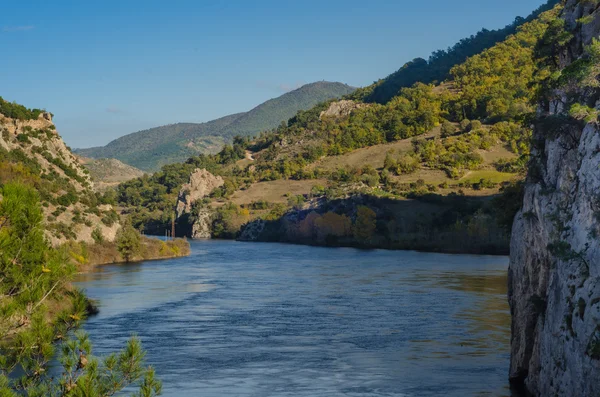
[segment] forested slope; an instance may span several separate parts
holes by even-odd
[[[530,121],[535,114],[535,97],[542,84],[552,73],[552,61],[543,44],[551,35],[559,37],[564,30],[557,16],[560,10],[558,6],[519,27],[514,35],[452,68],[446,81],[438,85],[418,83],[405,88],[385,104],[332,100],[298,113],[286,124],[253,139],[238,137],[217,154],[191,157],[186,163],[169,165],[156,174],[122,184],[117,191],[120,204],[128,206],[137,225],[161,224],[167,221],[180,189],[195,168],[204,168],[225,178],[225,184],[211,193],[211,197],[198,202],[196,214],[213,211],[212,230],[214,236],[236,237],[249,221],[253,233],[242,235],[246,239],[278,239],[283,241],[455,251],[460,247],[471,252],[508,252],[508,229],[519,204],[519,182],[528,164],[531,136]],[[432,236],[463,236],[463,240],[443,238],[430,246],[416,246],[416,242],[435,241]],[[371,235],[354,234],[358,219],[360,225],[370,224]],[[475,241],[474,236],[485,236],[471,248],[464,248],[467,241]],[[281,191],[287,179],[289,188],[283,198]],[[254,197],[249,203],[244,196]]]

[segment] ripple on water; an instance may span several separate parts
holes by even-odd
[[[506,396],[510,320],[505,296],[507,257],[463,256],[375,250],[332,249],[276,244],[256,244],[222,241],[192,242],[193,255],[187,258],[124,266],[106,266],[99,272],[82,276],[78,283],[92,297],[101,301],[101,313],[84,324],[86,329],[92,335],[97,355],[116,350],[134,332],[140,336],[148,353],[147,358],[164,381],[164,396]]]

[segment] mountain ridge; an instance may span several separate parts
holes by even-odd
[[[291,118],[300,110],[306,110],[321,102],[349,94],[356,89],[343,83],[322,81],[305,85],[278,97],[268,100],[246,112],[236,113],[203,123],[176,123],[143,130],[126,135],[110,142],[104,146],[74,150],[79,155],[92,158],[115,158],[125,163],[146,171],[153,171],[167,164],[184,161],[191,156],[203,153],[214,153],[219,151],[223,145],[230,142],[235,135],[252,136],[264,131],[272,129]]]

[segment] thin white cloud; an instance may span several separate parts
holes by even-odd
[[[111,106],[107,108],[106,107],[106,112],[115,114],[122,113],[123,111],[123,110],[115,106]]]
[[[35,27],[32,25],[23,25],[21,26],[3,26],[2,28],[2,32],[16,32],[29,31],[34,29]]]

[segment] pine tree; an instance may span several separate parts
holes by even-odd
[[[144,352],[138,339],[134,336],[122,351],[102,359],[93,356],[91,344],[86,333],[76,331],[74,339],[66,337],[85,318],[89,308],[89,301],[69,284],[74,269],[65,251],[51,248],[45,239],[42,226],[42,214],[37,193],[31,187],[13,183],[2,186],[0,206],[0,397],[26,396],[31,397],[53,396],[70,397],[108,397],[129,386],[138,385],[138,397],[154,397],[161,393],[161,383],[157,380],[153,369],[144,367]],[[61,353],[57,359],[63,368],[60,376],[51,377],[48,370],[50,361],[54,358],[58,346]],[[51,301],[68,308],[54,316],[48,312],[45,305]]]

